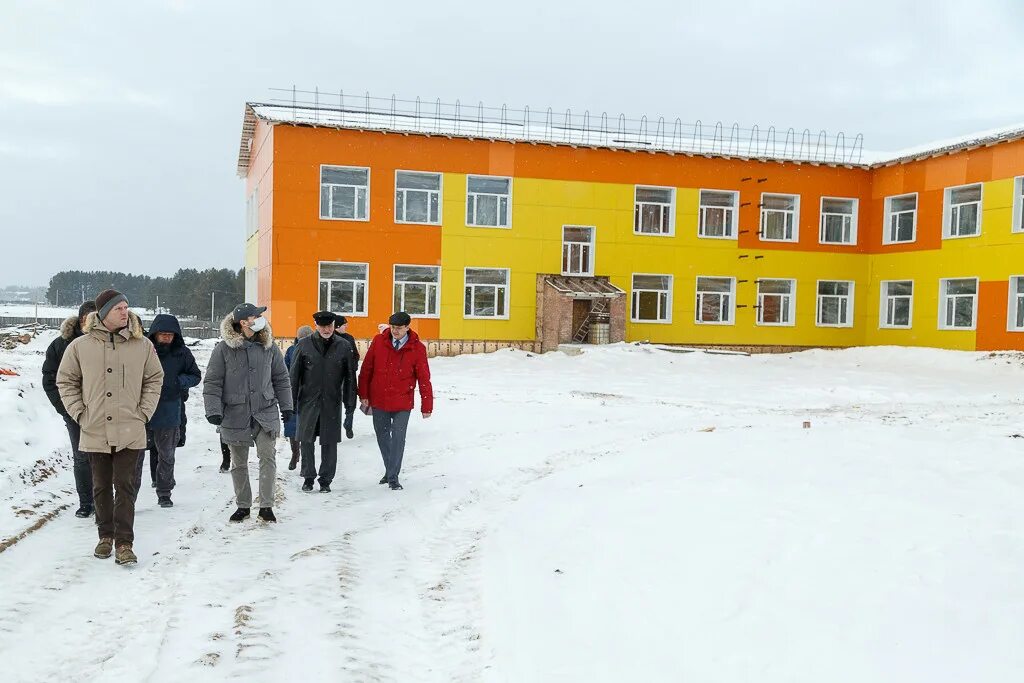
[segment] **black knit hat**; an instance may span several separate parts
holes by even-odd
[[[90,313],[95,312],[97,309],[95,301],[89,300],[82,303],[78,310],[78,317],[81,318],[85,316]]]
[[[340,327],[348,323],[347,318],[343,315],[335,314],[335,321],[336,327]]]

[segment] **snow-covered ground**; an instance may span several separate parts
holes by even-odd
[[[356,439],[342,444],[338,479],[331,494],[304,494],[280,443],[276,525],[226,522],[233,508],[229,476],[220,474],[216,434],[202,419],[199,396],[191,400],[188,445],[179,451],[174,509],[159,509],[151,488],[143,487],[136,520],[138,565],[128,570],[92,557],[93,522],[72,517],[74,495],[63,426],[39,389],[38,372],[48,338],[0,355],[0,364],[23,374],[0,381],[0,543],[58,510],[53,519],[0,554],[0,655],[4,681],[70,680],[441,681],[626,681],[924,683],[1018,681],[1024,668],[1024,447],[1020,387],[1024,385],[1024,356],[887,348],[752,357],[674,353],[645,346],[596,347],[577,357],[504,352],[431,361],[438,398],[434,418],[412,420],[401,493],[376,485],[382,468],[368,419],[358,414]],[[205,365],[212,343],[202,342],[196,356]]]

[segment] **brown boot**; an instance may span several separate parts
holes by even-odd
[[[111,556],[113,548],[113,538],[101,538],[95,548],[94,552],[94,556],[101,559],[107,559]]]
[[[116,547],[115,563],[119,565],[132,565],[137,563],[137,558],[133,551],[131,543],[122,543]]]
[[[295,470],[299,462],[300,455],[299,442],[293,438],[289,439],[292,453],[292,456],[288,466],[288,470]]]

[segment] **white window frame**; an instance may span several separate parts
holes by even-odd
[[[916,234],[919,205],[919,197],[917,192],[912,192],[895,195],[885,197],[883,204],[883,222],[882,243],[886,245],[897,244],[908,244],[916,242]],[[891,200],[914,196],[915,208],[911,211],[901,211],[900,214],[907,213],[912,213],[912,231],[910,240],[894,240],[890,238],[891,219],[894,214],[891,208]]]
[[[318,262],[318,272],[317,295],[318,306],[324,302],[320,302],[320,286],[324,281],[333,282],[348,282],[355,283],[362,282],[364,291],[363,304],[363,311],[352,311],[336,310],[331,306],[330,295],[330,286],[328,286],[328,306],[322,308],[350,317],[368,317],[368,310],[370,287],[370,264],[366,262],[324,261],[322,260]],[[337,278],[324,278],[320,275],[322,264],[337,265],[343,265],[364,266],[366,270],[365,280],[335,279]],[[355,301],[355,295],[352,300]]]
[[[372,176],[370,167],[332,164],[320,164],[318,172],[318,212],[321,220],[345,221],[368,222],[370,218],[370,201]],[[358,190],[364,186],[329,183],[322,182],[324,168],[355,170],[365,170],[367,174],[367,183],[365,187],[366,199],[366,216],[349,218],[327,216],[323,215],[323,210],[321,194],[325,184],[334,187],[350,187],[355,189],[355,200],[354,209],[358,210]]]
[[[638,184],[634,186],[634,207],[633,234],[651,237],[673,237],[675,233],[675,221],[677,193],[675,187]],[[668,231],[651,232],[643,231],[638,221],[642,215],[640,205],[662,206],[664,211],[667,206],[668,218]],[[670,191],[670,201],[667,205],[660,202],[641,202],[637,200],[637,189],[666,190]]]
[[[821,196],[819,204],[819,244],[828,245],[853,246],[857,245],[858,236],[859,199],[849,197]],[[824,203],[826,200],[849,201],[853,203],[850,230],[850,241],[829,241],[825,239],[825,220],[826,216],[842,216],[844,217],[850,214],[844,214],[826,213],[824,210]]]
[[[443,216],[443,192],[444,174],[441,172],[412,170],[408,169],[396,169],[394,174],[395,188],[395,224],[430,225],[438,226],[442,224]],[[398,193],[402,191],[403,211],[403,216],[407,214],[405,206],[406,199],[405,192],[424,192],[428,194],[428,214],[429,216],[430,199],[429,195],[436,193],[438,202],[438,218],[436,222],[430,221],[420,221],[400,220],[397,218],[398,214]],[[438,178],[438,190],[412,190],[402,189],[398,187],[398,173],[403,173],[423,175],[436,175]]]
[[[979,237],[982,233],[984,184],[979,182],[955,186],[945,188],[943,194],[943,239],[958,239]],[[977,205],[977,221],[975,233],[956,235],[952,233],[954,215],[958,214],[960,208],[969,205]],[[979,199],[975,202],[964,202],[954,205],[952,203],[952,193],[957,190],[978,187],[979,191]]]
[[[756,325],[760,326],[781,327],[791,327],[795,326],[796,316],[796,302],[797,280],[793,278],[764,277],[757,280],[757,307]],[[770,296],[789,297],[789,320],[785,322],[763,322],[764,300],[765,296]],[[760,289],[762,281],[787,281],[793,284],[789,294],[769,293],[762,293]]]
[[[1024,275],[1017,275],[1009,277],[1008,288],[1008,305],[1007,328],[1007,332],[1024,332],[1024,324],[1017,326],[1014,323],[1016,315],[1016,305],[1018,299],[1024,300],[1024,293],[1018,293],[1016,285],[1018,280],[1024,280]]]
[[[911,329],[913,325],[914,299],[916,286],[913,279],[896,279],[894,280],[884,280],[880,282],[879,329]],[[890,300],[901,299],[908,298],[908,322],[906,325],[893,324],[888,323],[888,317]],[[908,295],[890,295],[888,289],[889,283],[901,283],[904,282],[909,282],[911,286],[911,293]]]
[[[699,201],[698,218],[698,237],[705,239],[738,240],[738,213],[740,195],[739,191],[708,188],[700,188],[698,196]],[[709,235],[705,233],[706,213],[707,210],[722,210],[727,212],[731,215],[730,228],[730,234],[720,236],[716,235]],[[702,202],[702,196],[704,192],[713,192],[733,195],[733,203],[731,207],[705,206]]]
[[[695,323],[701,325],[735,325],[736,297],[736,278],[726,276],[700,275],[695,278]],[[709,321],[701,318],[703,310],[703,297],[706,295],[712,296],[725,294],[729,297],[728,304],[728,320]],[[699,285],[700,279],[709,279],[728,280],[730,284],[730,289],[728,293],[718,292],[705,292],[700,289]]]
[[[941,278],[939,284],[939,306],[937,322],[938,322],[938,330],[967,331],[976,330],[977,324],[979,297],[980,278],[976,277],[953,277],[949,278]],[[947,311],[947,300],[951,298],[963,298],[969,296],[972,300],[972,324],[968,327],[947,325],[945,315]],[[947,295],[946,292],[947,283],[955,280],[973,280],[975,283],[975,293],[972,295]]]
[[[405,302],[405,285],[410,284],[416,284],[425,285],[429,288],[432,287],[436,290],[434,298],[436,309],[434,313],[413,313],[409,314],[419,318],[440,318],[440,304],[442,269],[439,265],[421,264],[411,264],[399,263],[393,265],[392,276],[392,304],[397,289],[401,287],[402,293],[400,299],[400,305],[397,310],[406,311]],[[397,281],[396,271],[398,267],[434,268],[437,272],[437,282],[412,281]],[[429,302],[429,295],[425,300]]]
[[[562,225],[562,275],[572,277],[593,276],[594,272],[596,256],[596,226],[569,224]],[[572,249],[573,245],[579,247],[578,251],[582,257],[583,247],[589,247],[588,268],[577,272],[566,271],[564,267],[566,260],[566,248],[570,251],[569,258],[572,259]],[[591,238],[589,242],[567,241],[565,237],[565,228],[589,229]]]
[[[816,295],[816,326],[827,328],[852,328],[854,324],[855,288],[856,284],[855,281],[843,280],[830,280],[817,280],[815,289]],[[825,298],[846,299],[847,322],[835,324],[822,322],[822,300]],[[820,285],[823,283],[840,283],[849,285],[849,293],[846,295],[824,295],[820,293]]]
[[[759,241],[768,242],[777,242],[794,243],[799,242],[800,222],[800,194],[794,194],[771,192],[761,193],[760,208]],[[792,214],[792,236],[788,238],[778,239],[765,237],[766,218],[768,212],[775,213]],[[770,209],[765,208],[764,203],[766,197],[777,197],[792,198],[794,202],[792,210]]]
[[[1017,176],[1014,180],[1012,224],[1011,233],[1024,233],[1024,176]]]
[[[513,176],[498,176],[475,174],[466,174],[466,195],[467,199],[466,214],[466,227],[497,229],[511,229],[513,204],[512,198],[513,190]],[[477,210],[477,203],[475,198],[479,196],[497,197],[498,205],[497,216],[500,216],[500,197],[507,197],[506,224],[488,225],[471,222],[472,217],[475,221]],[[508,195],[469,191],[469,182],[471,178],[508,180]],[[473,214],[471,218],[468,204],[470,196],[474,197],[473,206]]]
[[[671,324],[672,320],[674,281],[674,275],[665,273],[632,273],[630,280],[630,319],[632,323],[641,324]],[[657,319],[653,320],[641,319],[637,319],[634,314],[637,309],[636,300],[637,293],[651,292],[660,294],[667,293],[665,308],[664,313],[668,316],[664,319]],[[668,277],[668,290],[640,289],[634,287],[634,277],[637,276]],[[661,304],[659,297],[659,309]]]
[[[259,229],[259,193],[260,187],[258,182],[253,191],[247,199],[246,212],[247,239],[258,233]]]
[[[463,281],[464,285],[462,293],[461,305],[464,319],[495,320],[508,320],[510,314],[511,268],[504,267],[482,266],[468,266],[463,269],[464,274]],[[476,288],[482,288],[487,287],[495,289],[495,302],[497,302],[498,290],[503,289],[504,307],[504,315],[490,315],[492,316],[467,314],[465,308],[465,298],[466,288],[473,288],[470,310],[474,308],[476,293]],[[468,270],[498,270],[506,272],[505,285],[478,284],[468,284],[467,279]]]

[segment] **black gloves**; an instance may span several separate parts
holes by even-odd
[[[224,417],[222,415],[209,415],[206,419],[210,424],[220,426]]]
[[[282,410],[282,420],[285,422],[289,422],[295,415],[295,410]]]

